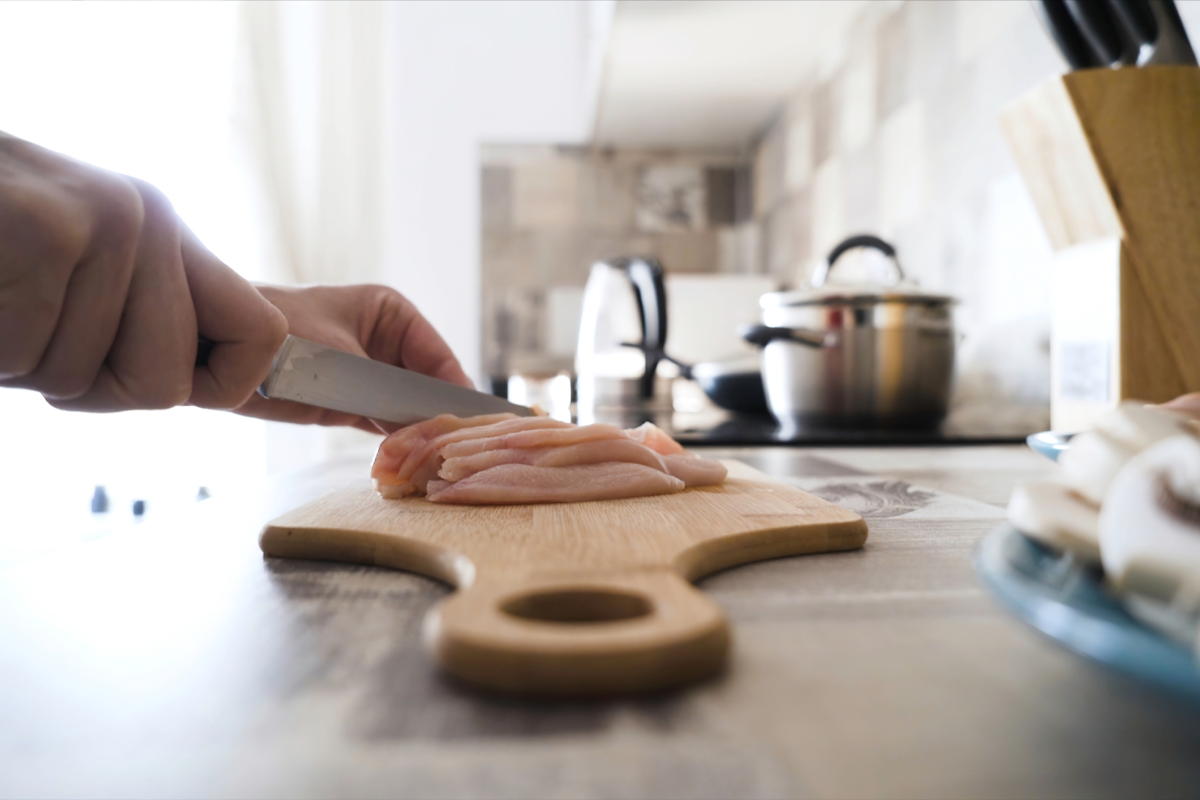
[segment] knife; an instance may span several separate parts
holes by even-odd
[[[275,356],[270,371],[258,391],[265,398],[286,400],[402,425],[413,424],[443,414],[451,414],[462,417],[509,412],[521,416],[533,416],[534,410],[497,397],[381,362],[347,353],[294,336],[289,335]],[[205,359],[212,345],[201,341],[197,359],[198,364]]]
[[[1100,66],[1100,63],[1083,37],[1062,0],[1034,0],[1033,4],[1040,20],[1072,70],[1085,69]]]
[[[1138,64],[1142,65],[1152,56],[1159,33],[1158,25],[1148,0],[1108,0],[1109,5],[1116,16],[1123,24],[1137,45],[1139,51]]]
[[[1065,0],[1065,6],[1089,45],[1104,64],[1115,67],[1136,62],[1136,53],[1131,52],[1132,48],[1126,48],[1119,31],[1117,23],[1106,3],[1099,0]]]
[[[1154,43],[1153,51],[1144,62],[1139,59],[1139,65],[1176,64],[1197,65],[1197,59],[1176,6],[1173,0],[1152,0],[1149,5],[1155,18],[1158,36]]]
[[[1123,24],[1126,31],[1138,50],[1137,66],[1171,64],[1195,65],[1197,61],[1173,0],[1107,0],[1111,9]]]

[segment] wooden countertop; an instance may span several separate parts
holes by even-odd
[[[439,676],[419,647],[419,620],[447,590],[433,581],[376,568],[263,559],[255,541],[264,520],[336,486],[363,479],[370,456],[343,459],[279,482],[264,496],[241,502],[219,498],[197,505],[192,518],[145,524],[0,572],[0,796],[579,797],[865,797],[1180,796],[1200,787],[1200,707],[1182,703],[1069,655],[1004,614],[984,591],[970,564],[974,547],[1000,520],[1013,484],[1049,472],[1048,463],[1021,447],[812,449],[750,448],[705,453],[736,458],[864,514],[872,537],[861,552],[782,559],[726,571],[700,584],[726,610],[735,631],[734,663],[723,677],[671,695],[597,703],[533,704],[483,696]]]

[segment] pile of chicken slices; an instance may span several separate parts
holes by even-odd
[[[435,503],[483,505],[568,502],[615,499],[675,493],[689,487],[714,485],[724,482],[727,469],[719,462],[689,454],[667,434],[650,423],[628,430],[605,424],[578,426],[547,417],[518,417],[508,413],[467,418],[445,415],[401,429],[382,441],[371,472],[375,489],[386,499],[420,495]]]

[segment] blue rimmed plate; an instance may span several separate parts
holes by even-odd
[[[1072,433],[1062,433],[1051,431],[1046,431],[1029,435],[1026,439],[1028,446],[1040,454],[1056,462],[1063,451],[1068,449],[1070,440],[1076,435]]]
[[[1039,544],[1008,524],[988,535],[976,556],[976,567],[982,579],[1003,604],[1018,617],[1068,649],[1123,672],[1200,702],[1200,669],[1190,648],[1152,629],[1132,616],[1105,586],[1099,568],[1083,564],[1072,557]]]

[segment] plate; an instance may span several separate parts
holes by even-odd
[[[1069,448],[1069,442],[1075,433],[1062,433],[1051,431],[1046,431],[1029,435],[1026,439],[1028,446],[1040,454],[1056,462],[1063,451]]]
[[[988,535],[976,556],[976,568],[987,586],[1016,616],[1072,651],[1170,691],[1200,701],[1200,672],[1191,649],[1140,623],[1104,585],[1100,568],[1083,564],[1071,556],[1036,543],[1009,524]]]

